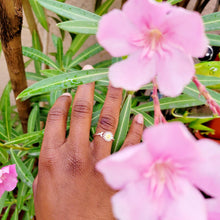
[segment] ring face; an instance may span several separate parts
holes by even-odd
[[[112,133],[108,131],[106,132],[102,132],[95,134],[94,135],[94,136],[98,136],[102,137],[105,141],[109,142],[115,139],[114,138],[114,137]]]
[[[113,135],[111,132],[104,132],[103,137],[105,141],[109,142],[113,140],[114,140]]]

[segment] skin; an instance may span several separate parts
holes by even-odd
[[[93,141],[89,143],[89,135],[91,123],[94,91],[94,83],[83,85],[78,87],[73,103],[69,136],[66,139],[66,124],[68,112],[71,104],[71,96],[68,94],[64,94],[58,98],[48,115],[42,147],[39,160],[39,171],[33,185],[35,209],[37,219],[42,220],[58,220],[62,219],[69,220],[79,220],[83,219],[90,220],[105,220],[114,219],[111,207],[110,199],[114,192],[105,182],[102,175],[95,169],[96,162],[110,155],[112,142],[106,142],[101,136],[95,136]],[[97,127],[96,133],[103,131],[110,131],[114,134],[117,127],[122,97],[122,90],[109,86],[108,92],[106,98]],[[140,142],[143,130],[143,119],[142,115],[137,115],[134,119],[122,148],[131,145],[136,144]]]

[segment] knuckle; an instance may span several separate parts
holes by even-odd
[[[75,175],[80,175],[86,171],[87,169],[87,165],[86,161],[83,161],[80,156],[75,153],[74,154],[73,156],[71,153],[66,153],[68,154],[64,157],[66,158],[65,169],[69,174],[70,172],[70,175],[77,176]]]
[[[39,165],[43,170],[48,170],[50,171],[55,168],[55,167],[57,163],[57,161],[56,154],[54,154],[50,152],[50,153],[45,154],[41,154],[40,156]]]
[[[86,115],[90,114],[92,110],[92,108],[90,102],[83,100],[80,100],[76,101],[76,102],[73,107],[73,113],[74,113],[76,117],[84,117]]]
[[[62,108],[56,107],[57,108],[52,108],[49,112],[48,116],[48,120],[47,118],[48,122],[50,122],[56,120],[58,120],[64,117],[66,117],[66,110],[65,112]]]
[[[108,130],[115,130],[116,126],[116,118],[114,116],[110,115],[105,115],[100,118],[100,122],[99,125],[101,129]]]

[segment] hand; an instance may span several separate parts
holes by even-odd
[[[83,85],[78,87],[74,100],[72,109],[70,129],[68,138],[66,138],[66,124],[68,112],[71,104],[71,98],[70,94],[64,94],[58,98],[48,115],[42,147],[39,160],[39,171],[33,185],[36,216],[38,220],[71,220],[69,219],[78,220],[84,219],[89,220],[108,220],[113,218],[111,207],[110,199],[114,192],[105,182],[101,174],[95,170],[95,164],[100,160],[110,155],[112,142],[106,142],[101,136],[95,136],[93,141],[89,143],[89,137],[93,105],[94,87],[94,83]],[[106,98],[98,123],[96,133],[104,131],[109,131],[114,134],[117,127],[122,97],[122,90],[109,86],[108,92]],[[143,130],[143,119],[142,115],[137,115],[134,119],[122,148],[131,145],[136,144],[140,142]]]

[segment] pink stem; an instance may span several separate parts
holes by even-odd
[[[156,125],[160,123],[166,123],[166,120],[161,111],[160,106],[157,90],[157,85],[155,77],[153,80],[153,94],[151,96],[153,100],[154,104],[154,124]]]
[[[213,114],[218,115],[220,115],[220,107],[214,100],[206,89],[206,87],[202,84],[201,84],[196,76],[194,76],[192,80],[196,86],[199,91],[201,95],[203,95],[206,100],[208,105],[209,105],[209,107],[213,113]]]

